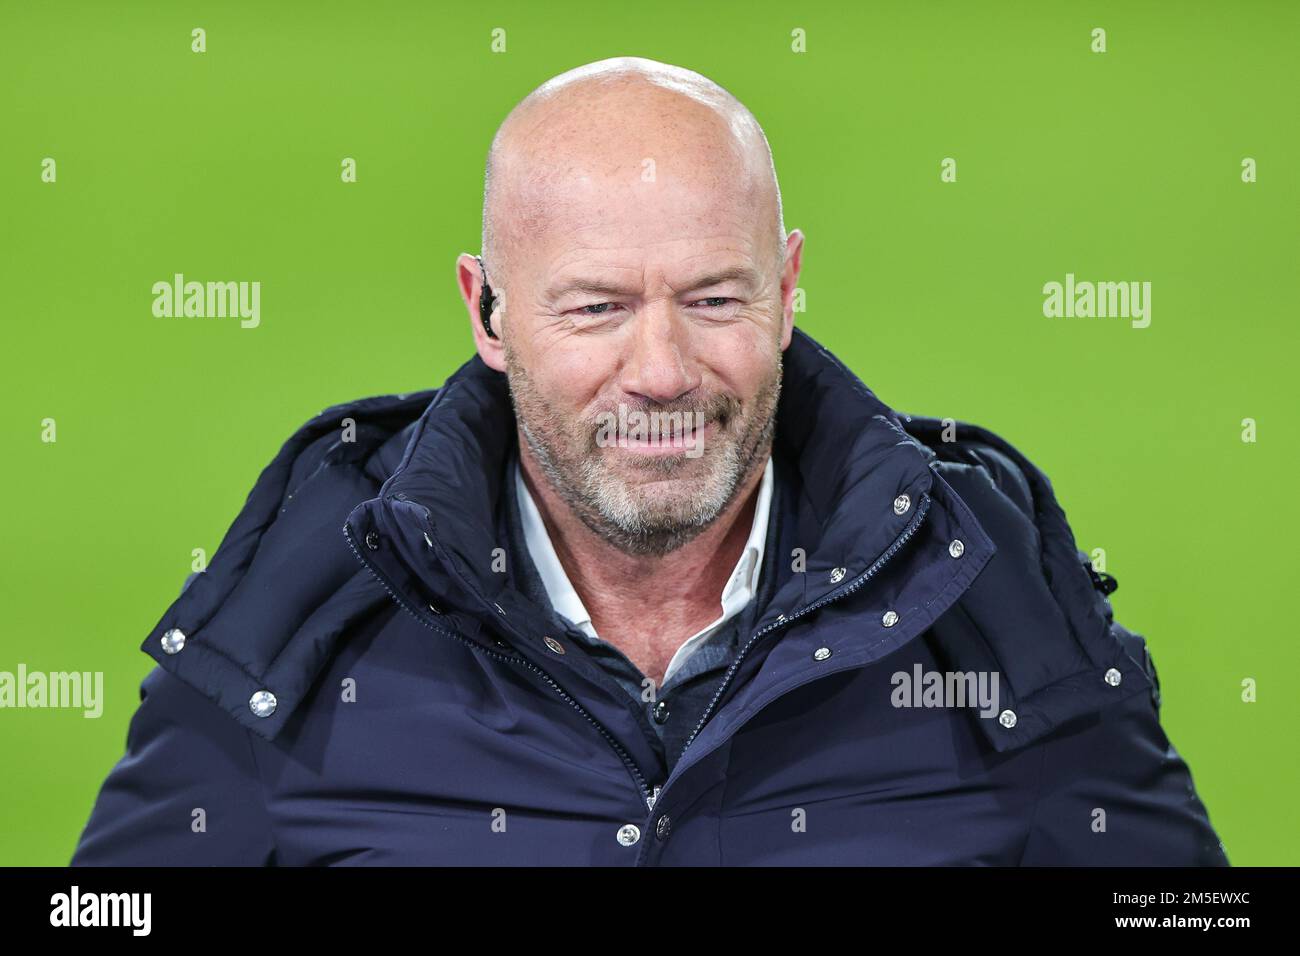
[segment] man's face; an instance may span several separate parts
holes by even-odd
[[[708,178],[646,181],[637,170],[592,164],[576,169],[561,187],[563,202],[546,204],[546,214],[529,217],[538,230],[511,241],[506,301],[500,313],[506,370],[520,431],[554,489],[588,526],[630,554],[664,554],[687,542],[712,522],[764,460],[770,448],[781,378],[781,354],[790,339],[782,277],[787,273],[772,214],[744,188]]]

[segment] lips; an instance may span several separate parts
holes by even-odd
[[[627,434],[620,437],[616,447],[635,454],[652,455],[656,454],[673,455],[700,451],[703,445],[716,431],[717,426],[715,421],[709,421],[702,428],[694,427],[675,427],[666,434],[652,435]]]
[[[600,413],[597,417],[597,427],[592,443],[595,449],[614,447],[639,455],[652,455],[700,457],[710,437],[723,431],[730,416],[725,409],[718,409],[712,405],[680,410],[644,409],[621,404],[614,410]]]
[[[651,446],[668,445],[675,447],[682,447],[696,440],[701,430],[693,424],[689,426],[675,426],[671,428],[664,434],[646,436],[628,435],[627,442],[631,444]],[[707,430],[711,423],[706,423],[703,429]]]

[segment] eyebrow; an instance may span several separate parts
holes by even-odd
[[[568,279],[562,279],[550,287],[546,294],[549,299],[554,300],[571,293],[582,292],[594,294],[627,295],[634,294],[632,290],[617,283],[579,277]],[[734,266],[696,277],[682,287],[682,291],[690,291],[713,286],[729,281],[737,280],[745,283],[752,288],[758,286],[760,278],[756,271],[747,266]]]

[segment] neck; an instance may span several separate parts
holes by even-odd
[[[683,640],[712,622],[720,613],[720,596],[743,550],[752,527],[759,486],[770,450],[758,456],[730,502],[708,527],[680,547],[662,556],[628,554],[591,529],[551,487],[525,440],[520,436],[520,462],[525,485],[536,503],[558,558],[601,638],[620,647],[647,674],[658,679],[669,658]]]

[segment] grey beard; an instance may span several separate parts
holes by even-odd
[[[580,464],[578,486],[570,482],[547,449],[515,409],[522,433],[552,488],[590,530],[628,555],[662,557],[682,547],[709,527],[732,502],[746,478],[770,450],[775,430],[775,402],[773,412],[747,450],[730,443],[725,450],[719,488],[697,502],[688,515],[669,524],[652,523],[632,504],[607,491],[605,477],[597,462],[587,459]]]

